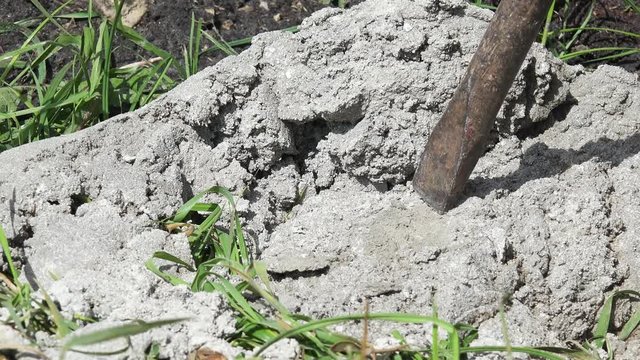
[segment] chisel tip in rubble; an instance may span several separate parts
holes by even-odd
[[[423,153],[413,181],[414,188],[426,202],[441,214],[456,206],[466,183],[477,162],[486,150],[487,141],[499,109],[543,22],[552,0],[502,0],[499,5],[467,70],[442,117],[432,132]]]

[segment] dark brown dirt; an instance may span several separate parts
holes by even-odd
[[[157,46],[172,53],[178,59],[182,59],[182,49],[188,42],[192,12],[196,19],[202,19],[205,30],[216,30],[226,41],[248,37],[262,32],[282,29],[296,25],[313,12],[327,6],[317,0],[167,0],[156,0],[150,5],[149,10],[135,27],[145,38]],[[0,0],[0,23],[8,23],[40,16],[40,12],[27,0]],[[118,46],[113,55],[116,64],[122,65],[151,56],[128,42],[116,41]],[[18,34],[10,35],[5,33],[0,35],[0,53],[14,49],[26,38]],[[210,66],[225,56],[219,52],[210,52],[202,59],[201,67]],[[86,10],[87,0],[75,0],[62,13]],[[77,31],[86,24],[81,21],[59,21],[72,32]],[[65,3],[60,0],[39,0],[49,12]],[[43,38],[51,38],[56,29],[50,25],[43,34]],[[68,60],[63,57],[55,60],[61,64]],[[363,1],[361,0],[351,0],[352,5]]]
[[[640,34],[640,14],[635,13],[626,6],[623,1],[617,0],[600,0],[597,4],[593,11],[594,21],[592,26],[613,28],[637,34]],[[640,37],[634,37],[618,35],[612,33],[600,32],[590,32],[581,36],[580,41],[593,47],[606,47],[610,46],[640,48]],[[640,53],[620,59],[614,63],[623,67],[630,71],[640,72]],[[635,1],[638,5],[640,8],[640,2]]]
[[[266,31],[281,29],[296,25],[313,12],[325,6],[320,0],[155,0],[145,15],[135,29],[156,45],[172,53],[176,58],[182,59],[182,47],[188,43],[191,14],[204,22],[204,28],[211,31],[215,30],[227,41],[247,37]],[[623,0],[598,0],[592,14],[591,26],[608,27],[640,34],[640,15],[628,9]],[[610,47],[614,46],[640,48],[640,38],[611,33],[586,31],[579,37],[570,50],[580,49],[586,47]],[[564,10],[558,12],[557,20],[552,24],[552,29],[559,29],[564,21],[567,27],[578,26],[587,14],[591,0],[558,0],[555,8]],[[41,14],[28,0],[0,0],[0,23],[9,23],[20,20],[35,18]],[[117,46],[114,52],[114,61],[118,66],[146,58],[151,56],[128,42],[116,41]],[[15,49],[25,38],[24,34],[13,33],[0,33],[0,53]],[[609,62],[626,68],[631,71],[640,71],[640,54]],[[210,52],[201,60],[201,67],[210,66],[225,56],[219,52]],[[87,0],[75,0],[64,12],[80,11],[86,8]],[[59,21],[72,32],[80,29],[86,24],[82,21]],[[65,1],[59,0],[40,0],[47,10],[52,11]],[[53,38],[56,28],[50,25],[42,35],[43,38]],[[62,54],[50,65],[54,68],[68,61]],[[593,59],[594,56],[574,60],[573,63]],[[352,0],[351,5],[356,4],[364,0]],[[500,0],[493,0],[486,3],[498,4]],[[599,64],[593,63],[587,66]]]
[[[588,15],[592,1],[595,3],[588,26],[615,29],[640,34],[640,15],[628,7],[624,0],[557,0],[556,3],[554,20],[550,27],[551,31],[563,28],[578,28]],[[614,47],[626,47],[640,49],[640,37],[627,36],[610,32],[598,31],[583,31],[567,51],[568,52],[589,48]],[[589,62],[600,56],[608,55],[605,53],[599,53],[595,55],[590,55],[568,61],[572,64],[582,63],[588,67],[594,67],[606,63],[623,67],[632,72],[640,72],[640,53],[622,58],[605,61]],[[557,54],[561,51],[562,47],[573,35],[567,34],[557,43],[550,42],[550,49]],[[485,2],[495,6],[499,4],[500,0],[490,0]],[[640,2],[633,0],[639,7]]]

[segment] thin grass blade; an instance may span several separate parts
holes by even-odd
[[[173,58],[164,59],[159,66],[163,65],[162,70],[156,81],[154,83],[151,89],[145,98],[141,105],[146,105],[152,100],[156,93],[159,87],[163,82],[162,80],[167,78],[166,77],[167,72],[173,64]],[[171,82],[170,86],[173,86],[173,82]]]
[[[571,53],[567,53],[559,57],[561,60],[566,61],[585,55],[591,54],[599,52],[611,52],[615,51],[620,52],[636,52],[640,51],[640,49],[625,47],[603,47],[599,48],[594,48],[579,50]]]
[[[622,291],[617,291],[607,298],[600,313],[596,326],[593,332],[595,346],[599,349],[603,347],[605,338],[610,326],[614,314],[613,313],[615,301],[620,298],[640,299],[640,292],[629,290],[620,290]]]
[[[0,244],[2,248],[3,252],[8,263],[12,278],[14,284],[19,287],[20,283],[18,279],[19,278],[19,274],[16,269],[13,262],[7,238],[2,226],[0,224]]]
[[[626,340],[630,337],[632,333],[640,324],[640,310],[639,310],[635,312],[634,312],[630,319],[625,323],[618,336],[620,340]]]
[[[561,57],[572,47],[574,43],[587,26],[590,21],[593,13],[593,10],[597,2],[596,0],[591,0],[590,6],[586,13],[586,15],[578,29],[574,34],[570,41],[565,44],[562,50],[559,55]]]
[[[510,350],[505,346],[478,346],[476,347],[470,347],[462,348],[460,352],[463,353],[478,353],[501,352],[507,352],[509,351],[517,353],[522,353],[542,358],[549,360],[568,360],[567,356],[563,356],[559,354],[550,351],[537,348],[525,347],[511,347]],[[579,352],[559,348],[558,351],[563,350],[568,355],[574,355]]]
[[[146,322],[138,320],[132,323],[116,326],[106,329],[99,330],[86,334],[73,336],[65,343],[62,349],[62,352],[73,351],[74,347],[91,345],[119,338],[132,336],[140,334],[152,329],[188,320],[188,318],[174,318],[176,319],[171,319]]]
[[[358,320],[363,320],[365,316],[370,320],[379,320],[396,322],[417,324],[422,323],[434,323],[446,330],[449,335],[449,341],[451,345],[451,354],[454,359],[459,359],[460,352],[458,336],[454,326],[442,320],[429,316],[425,316],[413,314],[389,313],[371,313],[366,315],[362,314],[357,314],[341,316],[319,320],[309,322],[282,333],[272,339],[256,351],[255,356],[259,355],[272,345],[277,342],[285,338],[289,338],[306,332],[324,328],[328,326],[338,324],[344,322]]]
[[[56,328],[56,334],[59,338],[63,338],[69,334],[73,331],[73,326],[62,315],[55,304],[46,291],[41,287],[41,290],[49,311],[54,324]]]
[[[171,254],[164,251],[158,251],[154,253],[152,257],[155,258],[173,262],[183,267],[192,272],[194,272],[197,270],[192,267],[192,265],[181,259]]]
[[[543,29],[543,32],[542,37],[540,41],[541,44],[546,47],[548,38],[549,38],[550,32],[549,30],[551,22],[552,22],[553,16],[555,9],[555,0],[553,0],[548,11],[546,15],[545,22]]]
[[[155,263],[152,258],[145,262],[145,267],[150,271],[162,279],[170,283],[175,286],[180,285],[185,285],[189,286],[189,283],[175,276],[169,274],[160,270]]]
[[[68,34],[68,30],[54,19],[58,16],[50,13],[44,8],[38,0],[31,0],[31,2],[46,19],[52,23],[62,32]],[[55,10],[55,14],[68,6],[73,0],[69,0],[61,5]]]

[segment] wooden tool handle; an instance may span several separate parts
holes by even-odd
[[[444,212],[455,206],[467,180],[481,155],[484,153],[489,135],[500,107],[532,43],[535,39],[552,0],[502,0],[479,46],[470,63],[466,73],[443,115],[430,136],[413,181],[413,185],[423,199],[439,212]]]

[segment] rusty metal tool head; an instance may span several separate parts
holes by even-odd
[[[502,0],[499,5],[485,34],[446,110],[432,132],[429,138],[413,181],[414,188],[430,206],[439,212],[444,212],[455,206],[473,169],[486,148],[488,138],[501,105],[521,65],[543,22],[552,0]]]

